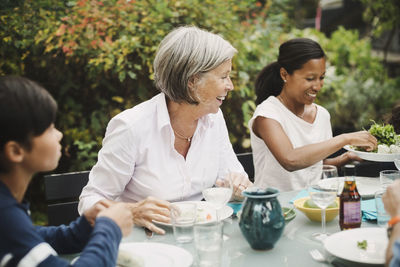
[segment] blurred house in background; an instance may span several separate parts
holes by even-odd
[[[347,29],[357,29],[359,32],[361,37],[370,34],[371,26],[364,22],[363,15],[365,9],[361,1],[357,0],[298,0],[296,10],[302,10],[296,19],[298,23],[298,27],[303,28],[310,27],[318,29],[329,37],[340,25]],[[400,76],[400,25],[397,25],[393,35],[391,37],[391,32],[385,32],[378,38],[372,37],[372,46],[375,54],[383,59],[385,49],[387,49],[387,53],[386,64],[388,68],[390,76]]]

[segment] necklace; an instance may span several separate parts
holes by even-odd
[[[181,134],[174,129],[173,130],[177,137],[181,138],[182,139],[188,141],[186,142],[191,142],[192,136],[191,137],[187,137]]]
[[[282,95],[278,95],[277,97],[282,104],[294,114],[298,117],[302,119],[303,119],[304,116],[306,111],[305,108],[305,106],[303,112],[301,115],[299,115],[290,110],[286,104],[284,100],[281,96]]]

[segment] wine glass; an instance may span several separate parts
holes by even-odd
[[[322,171],[322,175],[321,179],[336,177],[338,177],[338,171],[336,166],[332,165],[323,165]]]
[[[342,188],[340,188],[338,176],[338,171],[336,166],[332,165],[323,165],[322,170],[321,180],[327,179],[330,178],[335,178],[335,180],[332,179],[329,183],[326,183],[331,187],[333,187],[333,189],[337,189],[337,195],[340,195],[340,192]]]
[[[213,205],[217,210],[217,219],[219,220],[220,211],[228,202],[231,199],[233,191],[233,185],[231,180],[228,175],[227,177],[223,178],[218,178],[215,182],[213,186],[214,187],[204,189],[202,192],[203,196],[205,200]]]
[[[326,232],[326,210],[328,206],[335,202],[337,196],[338,190],[338,182],[334,182],[329,184],[329,186],[322,188],[316,183],[310,185],[309,190],[309,194],[311,199],[315,204],[317,206],[321,209],[321,218],[322,232],[312,234],[313,238],[319,241],[323,241],[328,235]],[[329,179],[326,175],[322,175],[322,179]]]
[[[318,180],[318,179],[319,178],[310,176],[307,180],[306,188],[308,188],[315,183],[317,183],[321,180],[328,178],[338,177],[338,171],[336,166],[332,165],[323,165],[322,168],[321,178]],[[339,182],[337,178],[337,182]],[[316,182],[315,179],[317,179],[317,180]]]

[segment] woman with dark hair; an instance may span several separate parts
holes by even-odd
[[[321,177],[323,163],[339,166],[358,158],[352,153],[347,152],[338,157],[327,159],[328,156],[337,151],[346,145],[353,145],[365,147],[368,152],[377,146],[377,140],[366,131],[343,134],[333,137],[330,122],[330,115],[326,109],[314,103],[318,93],[322,88],[325,75],[325,64],[326,56],[320,45],[311,39],[299,38],[287,41],[280,46],[278,60],[268,65],[261,71],[256,80],[257,108],[249,123],[255,168],[255,185],[264,187],[272,186],[284,191],[293,190],[303,188],[310,182],[315,181]]]

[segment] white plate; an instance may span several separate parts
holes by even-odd
[[[168,244],[152,242],[125,242],[120,244],[120,249],[125,251],[130,252],[135,255],[142,257],[145,263],[144,267],[157,267],[161,266],[166,267],[188,267],[192,265],[193,261],[193,257],[189,252],[182,248]]]
[[[362,198],[363,197],[374,197],[376,191],[378,191],[381,187],[379,178],[364,177],[360,176],[356,176],[355,178],[358,191]],[[323,190],[324,189],[329,189],[331,185],[337,183],[338,180],[339,182],[339,192],[341,192],[343,188],[344,184],[344,177],[336,177],[338,178],[332,177],[334,178],[330,178],[324,179],[319,181],[317,185]]]
[[[343,148],[349,151],[354,152],[356,155],[365,160],[373,161],[378,162],[393,162],[395,158],[400,158],[400,153],[380,153],[370,152],[358,151],[353,149],[348,145],[347,145]]]
[[[388,241],[385,228],[358,228],[349,230],[338,232],[327,237],[324,241],[324,246],[327,251],[334,256],[350,261],[368,264],[385,264],[385,248],[387,247]],[[362,242],[363,240],[367,240],[367,250],[361,249],[357,246],[357,242]]]
[[[208,202],[204,201],[186,201],[184,202],[191,203],[195,203],[197,206],[198,211],[201,211],[201,213],[206,214],[207,214],[207,210],[211,210],[212,211],[214,209],[212,204]],[[218,215],[220,216],[220,220],[224,220],[228,218],[233,214],[233,210],[232,208],[228,206],[225,206],[218,211]],[[153,221],[154,223],[165,226],[173,226],[169,223],[166,223],[155,221]],[[204,218],[204,223],[208,222],[205,219]],[[213,220],[208,221],[209,222]]]

